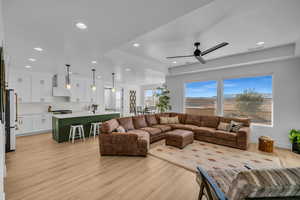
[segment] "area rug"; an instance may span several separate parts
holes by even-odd
[[[275,156],[266,155],[253,152],[245,151],[233,148],[198,141],[194,141],[194,143],[187,146],[183,149],[181,149],[163,144],[161,144],[149,150],[149,154],[156,157],[167,161],[187,169],[195,172],[197,165],[207,170],[220,169],[238,169],[242,168],[245,169],[245,164],[255,169],[270,168],[277,168],[281,167],[281,164],[279,158]]]

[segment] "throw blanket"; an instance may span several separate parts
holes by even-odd
[[[247,170],[240,171],[236,170],[220,170],[208,171],[208,174],[213,178],[214,178],[218,185],[227,197],[231,200],[242,200],[246,197],[276,197],[299,196],[300,199],[300,168],[283,168],[279,169]]]

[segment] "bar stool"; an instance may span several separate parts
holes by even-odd
[[[90,131],[89,136],[90,138],[91,134],[93,134],[95,139],[96,134],[99,134],[100,132],[100,128],[102,123],[100,122],[94,122],[96,123],[91,123]]]
[[[75,125],[71,125],[70,129],[69,138],[69,142],[72,137],[72,143],[74,143],[74,140],[77,134],[76,135],[76,130],[78,130],[78,134],[79,138],[83,139],[84,142],[85,140],[83,125],[79,124]]]

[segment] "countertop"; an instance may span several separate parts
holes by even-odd
[[[60,119],[69,118],[82,117],[95,116],[100,115],[115,114],[119,114],[119,112],[96,112],[95,114],[91,112],[73,112],[75,113],[67,114],[54,114],[53,117]]]

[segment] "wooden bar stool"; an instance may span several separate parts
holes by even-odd
[[[90,137],[92,133],[94,137],[94,139],[96,135],[100,133],[100,128],[102,123],[100,122],[94,122],[96,123],[91,123],[90,131],[89,136]]]
[[[84,140],[82,141],[85,141],[85,139],[83,125],[79,124],[77,125],[71,125],[70,129],[69,138],[69,142],[72,137],[72,142],[73,144],[75,139],[77,135],[76,129],[77,131],[78,129],[78,137]]]

